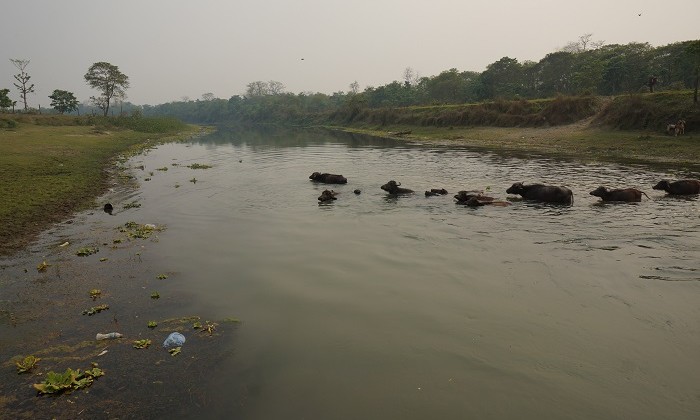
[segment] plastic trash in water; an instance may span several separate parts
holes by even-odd
[[[163,344],[163,347],[167,348],[170,347],[178,347],[182,346],[185,342],[186,340],[184,336],[180,333],[176,332],[172,332],[166,339]]]
[[[96,340],[102,340],[109,339],[122,338],[123,336],[122,334],[115,332],[105,334],[99,333],[96,334]]]

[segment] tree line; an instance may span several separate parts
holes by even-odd
[[[351,83],[348,90],[330,94],[303,92],[297,94],[286,92],[283,84],[276,81],[257,81],[248,84],[245,94],[219,100],[209,93],[200,100],[176,101],[156,106],[143,106],[144,115],[171,115],[190,122],[210,123],[225,122],[287,122],[302,123],[313,115],[342,112],[350,120],[364,109],[459,104],[499,100],[551,98],[555,96],[596,95],[610,96],[628,93],[695,89],[694,100],[697,104],[698,75],[700,68],[700,40],[680,42],[654,48],[647,43],[612,44],[608,45],[591,40],[591,34],[587,34],[558,51],[548,54],[538,62],[528,61],[520,62],[515,58],[504,57],[489,65],[483,72],[463,71],[453,68],[434,76],[420,77],[410,67],[404,71],[402,79],[377,87],[368,86],[361,92],[357,82]]]
[[[137,110],[145,116],[168,115],[188,122],[203,123],[238,122],[243,123],[282,122],[302,123],[321,114],[343,113],[350,120],[364,109],[473,103],[503,99],[531,99],[579,95],[615,95],[645,91],[694,89],[694,103],[698,101],[697,96],[700,67],[700,40],[680,42],[657,47],[644,43],[614,44],[608,45],[592,39],[592,34],[585,34],[558,51],[548,54],[537,62],[504,57],[488,65],[483,72],[463,71],[453,68],[434,76],[420,77],[410,67],[405,69],[401,79],[378,87],[368,86],[361,92],[357,81],[352,82],[347,91],[338,91],[331,94],[303,92],[297,94],[286,92],[284,84],[277,81],[255,81],[248,84],[245,93],[225,99],[216,98],[212,93],[205,93],[200,100],[187,99],[153,106],[149,105],[137,106],[124,101],[130,80],[115,65],[103,62],[93,64],[83,79],[101,94],[89,98],[107,117],[112,102],[118,100],[129,111]],[[56,89],[51,96],[53,108],[58,112],[72,112],[81,109],[73,93]],[[15,77],[15,85],[27,110],[26,94],[34,91],[26,70],[29,60],[11,60],[20,71]],[[9,89],[0,89],[0,108],[5,109],[16,106],[8,97]]]

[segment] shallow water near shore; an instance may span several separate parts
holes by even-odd
[[[592,419],[596,418],[693,419],[700,417],[699,364],[696,357],[700,344],[700,208],[697,197],[675,198],[650,189],[661,178],[698,177],[634,166],[569,162],[545,158],[525,159],[455,147],[420,145],[348,134],[303,131],[219,132],[189,143],[163,145],[131,160],[140,188],[122,201],[138,201],[142,207],[118,211],[108,222],[118,225],[130,220],[167,226],[149,257],[169,276],[167,286],[180,293],[179,304],[190,313],[206,313],[211,320],[235,316],[244,321],[235,332],[232,355],[217,360],[216,370],[199,381],[202,395],[214,395],[189,415],[199,418],[295,418]],[[540,205],[511,198],[512,206],[471,208],[455,204],[453,197],[458,190],[480,189],[503,201],[512,182],[563,184],[575,192],[573,206]],[[602,184],[611,188],[636,187],[650,195],[638,204],[603,204],[587,193]],[[308,181],[312,171],[344,174],[349,184],[329,186]],[[378,187],[392,179],[417,193],[392,198]],[[325,188],[338,192],[335,202],[320,205],[316,199]],[[424,197],[423,190],[447,188],[447,196]],[[211,169],[190,169],[193,163],[212,165]],[[152,392],[145,384],[138,394]]]

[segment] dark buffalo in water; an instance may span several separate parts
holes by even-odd
[[[329,202],[333,200],[336,200],[338,198],[334,197],[338,194],[335,191],[331,190],[324,190],[320,196],[318,198],[319,202]]]
[[[425,195],[426,197],[431,196],[444,195],[448,194],[447,190],[443,188],[441,189],[432,189],[428,191],[425,191]]]
[[[472,196],[472,197],[465,201],[458,203],[463,204],[470,207],[477,207],[489,205],[504,207],[512,204],[509,202],[495,200],[489,196],[484,198],[490,198],[490,200],[483,200],[476,196]]]
[[[312,181],[324,183],[329,184],[346,184],[348,179],[341,175],[325,173],[313,172],[309,177]]]
[[[493,201],[494,199],[493,197],[485,196],[483,195],[483,191],[473,190],[466,191],[459,191],[454,197],[458,202],[463,204],[470,200],[470,199],[475,198],[480,201]]]
[[[111,215],[113,211],[113,205],[110,203],[106,203],[103,208],[104,212],[105,212]]]
[[[409,194],[414,192],[413,190],[405,188],[400,187],[401,183],[397,183],[395,180],[391,180],[379,188],[386,191],[390,194],[394,195],[401,194]]]
[[[667,180],[663,180],[656,184],[653,188],[655,190],[661,190],[665,191],[669,194],[674,195],[692,195],[700,193],[700,180],[688,179],[686,180],[682,180],[671,182]]]
[[[612,201],[635,202],[640,202],[643,194],[649,198],[647,194],[642,191],[632,188],[610,190],[603,186],[599,186],[596,190],[590,192],[590,195],[600,197],[604,201]]]
[[[551,186],[540,184],[525,185],[519,182],[514,184],[505,191],[509,194],[514,194],[521,195],[524,199],[545,202],[554,203],[573,204],[573,194],[571,190],[565,187],[555,186]]]

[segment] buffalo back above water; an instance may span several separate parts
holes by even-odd
[[[588,194],[599,197],[604,201],[612,201],[635,202],[640,202],[643,194],[646,195],[645,193],[639,190],[633,188],[619,189],[608,190],[606,187],[601,186]]]
[[[381,189],[386,191],[390,194],[408,194],[413,193],[413,190],[407,188],[403,188],[399,186],[402,185],[393,180],[390,180],[390,181],[380,187]]]
[[[509,194],[517,194],[528,200],[532,200],[544,202],[569,204],[573,204],[573,194],[571,190],[565,187],[555,186],[551,186],[540,184],[534,184],[526,185],[522,183],[515,183],[505,191]]]
[[[347,184],[347,179],[343,175],[339,175],[335,174],[314,172],[309,177],[312,181],[324,183],[329,184]]]
[[[658,183],[652,188],[656,190],[663,190],[672,195],[692,195],[700,193],[700,181],[692,179],[688,179],[684,180],[680,180],[672,182],[667,180],[663,180]]]

